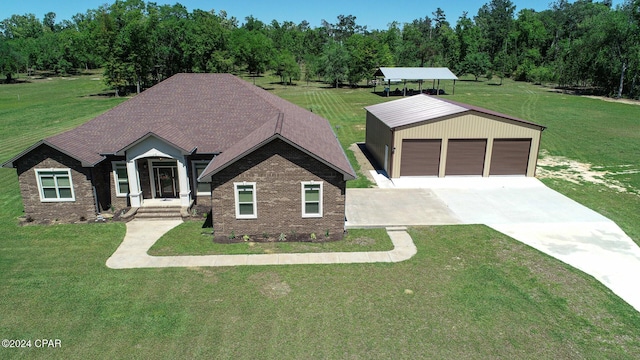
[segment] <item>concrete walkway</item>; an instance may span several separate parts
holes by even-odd
[[[347,189],[347,228],[386,227],[395,249],[385,252],[361,252],[192,256],[149,256],[147,251],[161,235],[180,224],[181,220],[134,220],[128,223],[126,236],[119,248],[107,261],[107,266],[116,269],[132,268],[261,265],[397,262],[409,259],[418,251],[403,225],[484,224],[591,275],[640,312],[640,289],[637,278],[640,273],[640,247],[611,220],[550,189],[535,178],[448,178],[442,179],[408,178],[390,180],[376,173],[371,175],[381,178],[376,189]]]
[[[394,249],[390,251],[370,252],[346,252],[312,253],[262,254],[232,255],[176,256],[151,256],[147,254],[148,249],[165,233],[183,222],[179,220],[140,220],[136,219],[126,224],[127,229],[125,237],[122,243],[106,263],[109,268],[118,269],[168,267],[228,266],[251,265],[322,264],[355,263],[398,262],[407,260],[418,252],[410,236],[403,227],[388,227],[387,231],[394,245]]]

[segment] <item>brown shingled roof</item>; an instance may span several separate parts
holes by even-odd
[[[95,165],[104,159],[106,154],[115,154],[151,133],[180,148],[199,153],[213,154],[224,153],[235,145],[249,143],[246,138],[264,125],[282,116],[286,121],[282,136],[290,140],[313,155],[343,172],[354,176],[353,171],[327,120],[282,99],[231,74],[177,74],[82,125],[64,133],[47,138],[43,141],[85,163]],[[275,133],[275,127],[270,134]]]
[[[268,121],[251,133],[240,142],[228,149],[220,155],[214,158],[198,179],[208,181],[210,177],[250,153],[261,147],[274,139],[279,138],[342,173],[346,179],[355,179],[355,173],[342,151],[338,152],[341,147],[327,120],[301,108],[295,107],[285,113],[281,113]]]

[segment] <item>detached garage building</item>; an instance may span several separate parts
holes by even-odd
[[[410,97],[366,107],[366,147],[373,157],[384,169],[390,178],[396,178],[402,176],[490,176],[507,175],[534,176],[538,155],[541,133],[546,127],[534,123],[474,106],[421,94]]]

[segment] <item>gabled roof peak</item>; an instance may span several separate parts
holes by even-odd
[[[458,102],[440,97],[423,94],[416,95],[373,105],[365,107],[365,109],[391,128],[396,128],[401,126],[410,125],[418,122],[436,120],[445,117],[472,111],[483,114],[502,118],[508,120],[539,127],[544,130],[544,126],[508,115],[472,105]]]
[[[343,174],[346,180],[356,178],[355,172],[348,161],[327,120],[316,115],[311,123],[305,116],[287,116],[282,112],[251,133],[241,141],[214,158],[198,179],[207,179],[263,146],[276,139],[280,139],[320,161]]]

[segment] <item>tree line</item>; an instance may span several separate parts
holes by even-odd
[[[71,20],[56,21],[55,13],[47,13],[41,21],[32,14],[11,16],[0,23],[0,70],[10,83],[15,73],[42,70],[63,74],[82,69],[103,69],[105,81],[118,92],[126,89],[138,91],[179,72],[227,72],[246,71],[256,75],[269,71],[275,72],[284,84],[297,80],[321,80],[334,85],[359,83],[370,78],[378,66],[448,67],[458,75],[519,80],[590,88],[612,96],[637,98],[640,69],[640,0],[628,0],[614,8],[610,0],[599,2],[588,0],[557,0],[545,11],[518,10],[510,0],[490,0],[471,17],[467,11],[453,23],[449,22],[443,10],[438,8],[429,15],[406,23],[391,22],[386,29],[369,30],[352,15],[339,15],[334,22],[323,20],[320,27],[313,27],[306,21],[296,24],[289,21],[265,23],[250,15],[242,23],[224,11],[187,10],[182,4],[159,5],[141,0],[119,0],[115,3],[74,15]]]

